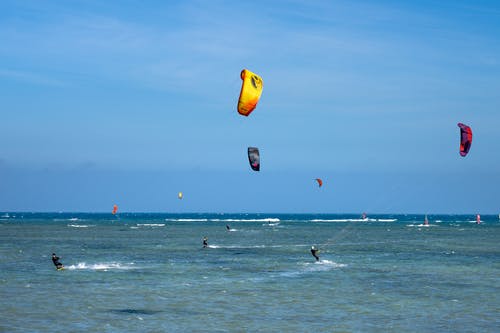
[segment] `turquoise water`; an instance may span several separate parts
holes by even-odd
[[[500,325],[500,223],[497,216],[482,216],[482,224],[476,225],[474,216],[429,216],[430,226],[422,226],[423,215],[378,215],[363,221],[356,215],[210,214],[118,214],[80,214],[0,213],[0,328],[0,332],[497,332]],[[66,270],[56,271],[50,259],[52,251],[60,256]],[[311,245],[319,246],[321,261],[316,263],[309,251]],[[203,236],[208,236],[209,248],[202,248]]]

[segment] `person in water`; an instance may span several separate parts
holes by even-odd
[[[205,237],[203,239],[203,246],[204,248],[208,247],[208,239],[209,238]]]
[[[230,231],[230,229],[229,225],[226,225],[227,232],[228,231]]]
[[[316,261],[319,261],[319,255],[318,257],[319,250],[317,249],[313,246],[312,245],[310,252],[311,250],[311,254],[315,257]]]
[[[62,264],[63,263],[60,263],[59,259],[60,259],[54,252],[52,255],[52,260],[54,264],[56,267],[56,269],[60,269],[64,268]]]

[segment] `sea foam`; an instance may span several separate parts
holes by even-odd
[[[73,270],[93,270],[97,271],[120,270],[124,270],[137,269],[139,268],[134,265],[134,263],[123,264],[115,262],[107,263],[102,263],[88,264],[84,262],[80,262],[79,264],[67,266],[66,269]]]

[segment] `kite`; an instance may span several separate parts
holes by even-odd
[[[178,199],[182,199],[183,198],[183,194],[184,193],[180,192],[178,194]]]
[[[470,127],[462,123],[457,124],[460,129],[460,156],[465,157],[468,153],[470,149],[472,142],[472,131]]]
[[[251,168],[255,171],[260,171],[260,154],[258,148],[254,147],[248,147],[248,157]]]
[[[113,207],[112,214],[115,215],[116,214],[118,210],[118,206],[115,204]]]
[[[323,184],[323,181],[319,178],[314,179],[316,180],[320,188]]]
[[[254,73],[246,69],[243,69],[240,75],[242,80],[243,80],[237,107],[238,113],[242,115],[247,116],[255,109],[260,98],[263,88],[263,81],[261,77]]]

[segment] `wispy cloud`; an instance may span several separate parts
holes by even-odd
[[[56,79],[52,77],[34,72],[23,71],[6,69],[0,69],[0,76],[8,79],[30,83],[40,85],[56,86],[60,87],[68,84],[62,80]]]
[[[283,96],[289,94],[327,98],[331,95],[328,85],[338,87],[337,91],[346,90],[342,82],[350,84],[351,93],[356,90],[388,91],[401,84],[402,77],[415,82],[429,74],[437,75],[444,67],[440,65],[474,63],[497,66],[496,46],[483,51],[489,40],[475,41],[473,36],[454,31],[449,19],[440,17],[439,10],[416,10],[410,5],[394,5],[341,1],[284,1],[255,4],[193,1],[174,4],[160,4],[155,8],[143,9],[142,15],[155,19],[134,19],[116,10],[109,10],[104,13],[88,8],[84,10],[59,10],[56,14],[44,13],[49,19],[33,23],[29,20],[22,22],[16,21],[15,29],[7,23],[0,24],[0,38],[6,42],[0,53],[9,58],[19,58],[22,65],[37,69],[39,73],[60,71],[80,74],[67,79],[76,80],[83,76],[99,80],[117,81],[164,91],[183,92],[206,97],[218,96],[221,86],[239,84],[238,71],[245,67],[267,74],[265,78],[280,84]],[[32,73],[11,72],[4,70],[3,76],[43,81],[43,76]],[[461,37],[473,42],[476,48],[464,48]],[[45,78],[49,82],[58,80]]]

